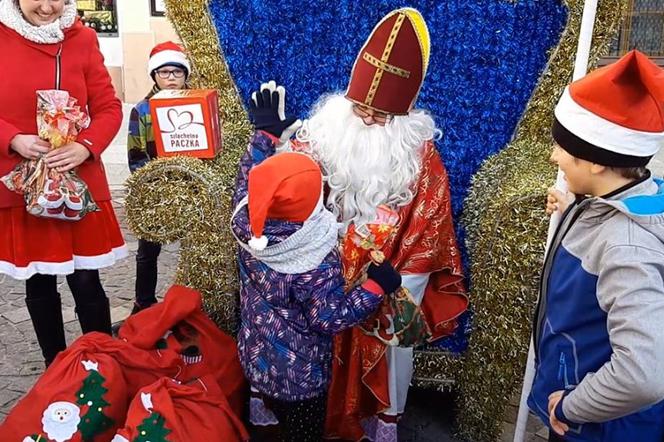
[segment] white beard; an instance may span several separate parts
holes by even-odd
[[[421,110],[415,110],[404,116],[395,116],[384,126],[375,125],[367,126],[352,110],[353,104],[340,93],[322,97],[314,108],[311,116],[297,133],[297,140],[306,144],[308,151],[321,165],[329,191],[326,205],[344,225],[345,229],[352,223],[358,227],[375,220],[379,205],[387,205],[393,209],[407,205],[412,201],[421,166],[421,153],[424,142],[441,136],[431,116]]]
[[[61,401],[50,404],[48,408],[44,411],[42,419],[43,430],[47,434],[48,438],[57,442],[62,442],[69,441],[74,434],[78,431],[77,427],[80,422],[80,411],[77,405],[69,402]]]

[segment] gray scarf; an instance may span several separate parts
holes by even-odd
[[[279,273],[294,274],[309,272],[317,268],[332,250],[338,246],[339,230],[341,226],[331,212],[323,207],[320,211],[313,215],[303,223],[302,227],[290,236],[281,242],[267,247],[261,251],[252,248],[238,238],[230,227],[233,234],[241,247],[257,259]],[[246,197],[237,205],[230,222],[248,202],[248,197]]]
[[[66,0],[62,15],[51,24],[40,26],[36,26],[29,23],[24,17],[16,0],[0,0],[0,22],[16,32],[27,40],[40,44],[53,44],[58,43],[64,40],[64,30],[72,26],[77,16],[76,4],[76,0]]]

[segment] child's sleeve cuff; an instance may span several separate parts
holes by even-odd
[[[578,425],[577,423],[569,420],[565,415],[563,409],[563,405],[564,399],[574,390],[565,390],[560,400],[557,404],[554,411],[557,420],[568,425]]]
[[[277,145],[279,142],[279,138],[263,130],[259,130],[261,134],[262,134],[268,138],[274,145]]]
[[[362,288],[372,293],[373,294],[380,296],[384,295],[384,292],[381,286],[373,280],[372,279],[368,279],[362,284]]]

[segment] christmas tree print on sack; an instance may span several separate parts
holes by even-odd
[[[77,404],[89,407],[87,413],[82,417],[78,427],[84,441],[91,441],[96,435],[104,432],[114,425],[114,421],[103,413],[103,409],[110,405],[103,397],[109,390],[103,386],[105,380],[98,370],[98,363],[91,361],[81,361],[85,368],[89,373],[81,388],[77,393]]]
[[[118,430],[111,442],[175,442],[208,441],[240,442],[250,439],[241,420],[231,408],[225,394],[212,376],[205,376],[187,383],[181,383],[171,379],[163,378],[141,389],[131,402],[127,414],[124,428]]]
[[[157,381],[162,377],[177,378],[185,366],[181,358],[173,352],[146,351],[123,341],[101,333],[93,332],[80,337],[58,356],[30,390],[13,408],[0,425],[0,441],[22,441],[25,437],[44,442],[52,442],[57,440],[45,432],[42,422],[43,416],[57,416],[57,414],[43,412],[52,404],[62,401],[73,405],[62,408],[71,412],[51,420],[71,422],[78,420],[72,426],[78,430],[69,438],[56,439],[73,442],[109,442],[125,421],[129,404],[142,388]]]
[[[34,434],[24,438],[23,442],[37,441],[44,442],[63,442],[70,441],[79,431],[82,442],[92,442],[96,436],[105,432],[114,425],[115,421],[104,414],[103,409],[111,404],[103,398],[108,391],[104,384],[106,380],[99,372],[99,363],[89,360],[80,361],[88,373],[81,387],[76,393],[76,402],[83,407],[87,407],[87,412],[81,417],[81,409],[75,404],[64,401],[60,401],[50,404],[43,414],[42,421],[44,434]]]
[[[157,412],[153,411],[153,407],[150,393],[141,393],[141,400],[145,408],[150,414],[137,429],[138,429],[139,433],[138,437],[134,439],[134,442],[167,442],[166,436],[172,432],[165,427],[165,418]]]
[[[138,434],[131,442],[170,442],[166,437],[172,431],[166,428],[166,418],[159,413],[153,410],[152,398],[150,393],[141,392],[140,394],[142,405],[149,414],[137,428]],[[120,434],[116,434],[111,442],[129,442],[129,440]]]

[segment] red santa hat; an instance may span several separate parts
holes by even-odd
[[[595,163],[615,167],[634,167],[645,166],[653,155],[664,145],[664,71],[639,51],[633,50],[616,62],[594,71],[566,88],[555,110],[555,119],[552,132],[554,140],[573,156]]]
[[[186,69],[186,75],[188,76],[191,71],[190,63],[182,47],[179,45],[171,41],[167,41],[156,45],[151,51],[148,66],[148,72],[151,76],[155,70],[163,66],[172,65],[180,66]]]
[[[429,64],[430,48],[430,39],[427,26],[421,14],[413,8],[402,8],[390,12],[378,23],[361,49],[354,64],[346,96],[351,101],[381,112],[397,115],[405,115],[410,111],[418,96]]]
[[[248,178],[248,203],[249,219],[252,236],[248,246],[256,250],[263,250],[267,247],[268,238],[262,234],[267,219],[275,219],[296,222],[304,222],[322,208],[322,173],[317,163],[305,154],[293,152],[284,152],[271,157],[251,169]]]

